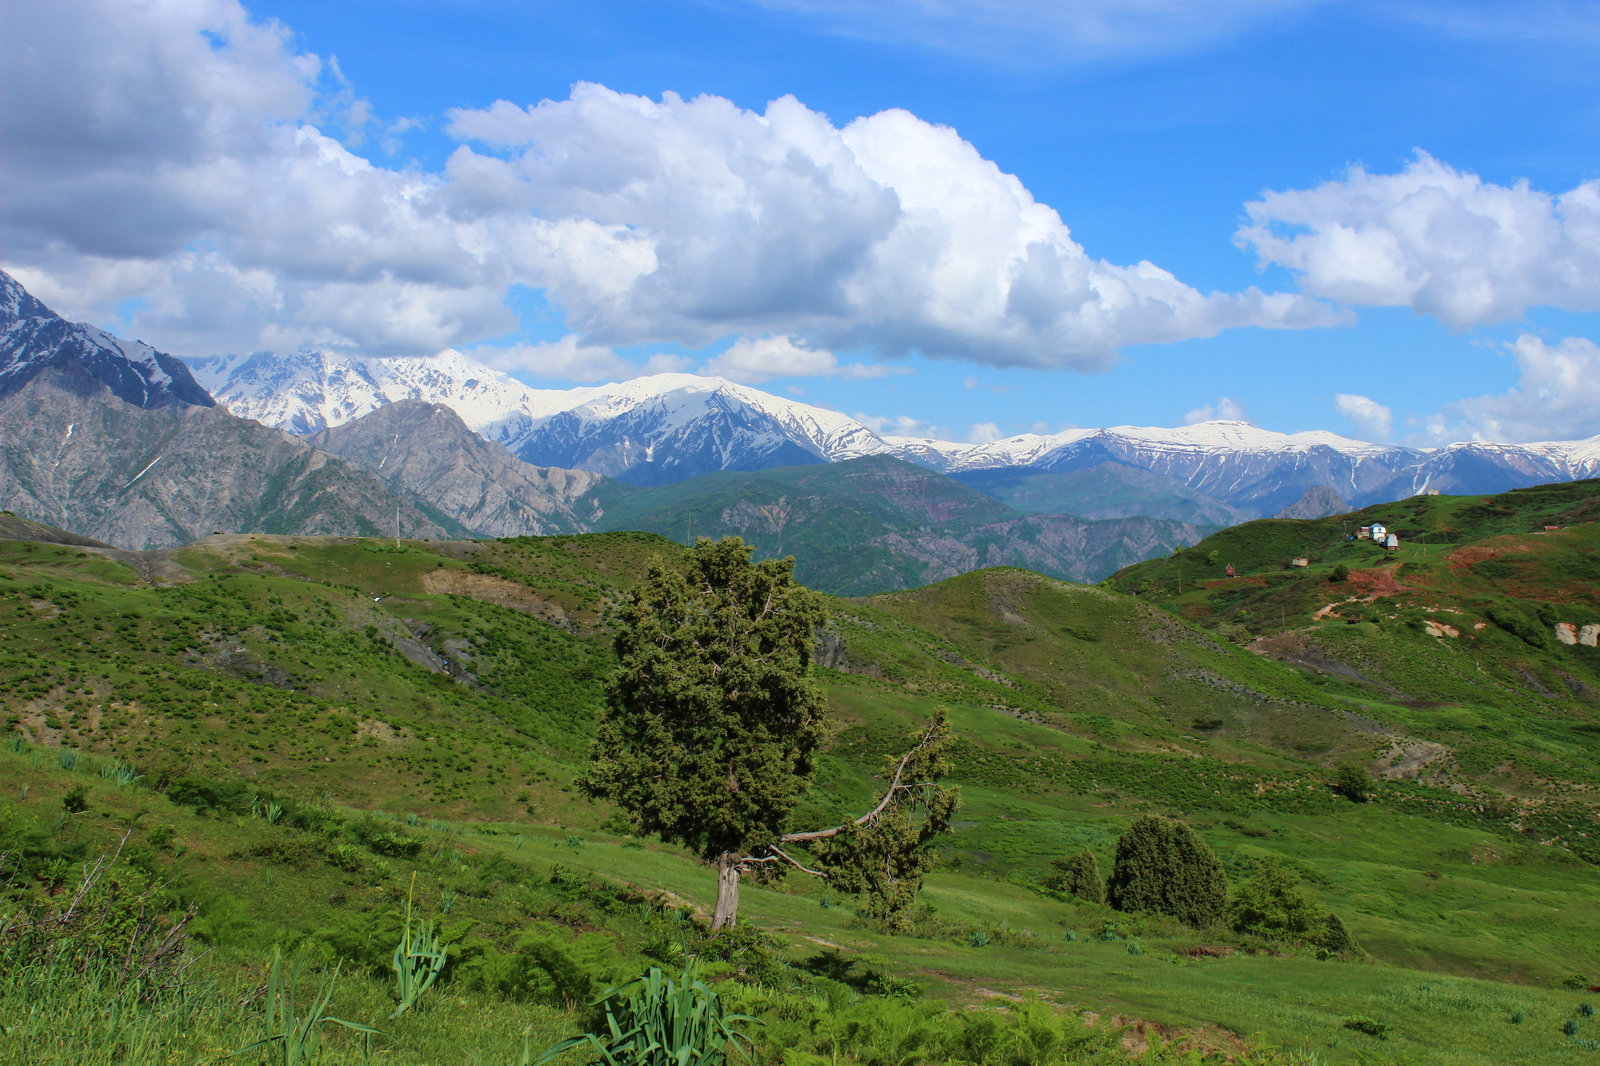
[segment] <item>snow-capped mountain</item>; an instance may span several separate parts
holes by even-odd
[[[1250,514],[1270,516],[1316,487],[1327,486],[1355,507],[1425,491],[1473,493],[1600,475],[1600,439],[1520,445],[1466,442],[1431,451],[1368,443],[1325,432],[1279,434],[1237,421],[1214,421],[1178,428],[1124,427],[1070,430],[1050,435],[1025,434],[982,445],[877,434],[854,418],[724,380],[685,374],[653,375],[619,383],[566,390],[534,390],[453,350],[432,359],[335,359],[318,353],[238,355],[193,361],[199,380],[233,412],[304,434],[341,424],[398,399],[414,399],[451,406],[473,430],[533,465],[588,470],[640,485],[664,484],[719,470],[753,470],[888,454],[961,479],[1000,470],[1053,475],[1113,463],[1149,471]]]
[[[334,357],[314,351],[285,354],[267,352],[188,359],[197,379],[232,413],[304,435],[343,425],[394,401],[409,399],[450,406],[476,433],[505,445],[527,431],[532,422],[549,416],[576,402],[572,396],[589,390],[536,390],[451,350],[432,358],[359,359]]]
[[[99,382],[124,401],[146,409],[175,405],[213,407],[212,397],[198,384],[182,361],[139,342],[122,340],[92,325],[69,322],[51,310],[6,273],[0,270],[0,397],[14,394],[48,368],[77,380]]]
[[[837,412],[785,400],[723,379],[664,373],[595,388],[569,409],[535,422],[512,450],[525,461],[537,465],[593,470],[640,486],[665,484],[719,470],[751,470],[837,461],[891,452],[890,446],[864,425]]]
[[[654,375],[620,383],[567,390],[536,390],[450,350],[432,359],[399,358],[366,360],[331,357],[319,352],[222,356],[190,360],[197,377],[232,413],[304,435],[341,425],[389,403],[407,398],[451,407],[476,432],[533,465],[591,470],[638,484],[661,484],[721,469],[745,470],[847,459],[892,451],[889,445],[861,423],[836,412],[783,399],[722,379],[683,374]]]

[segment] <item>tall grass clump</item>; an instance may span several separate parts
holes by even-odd
[[[731,1046],[746,1055],[754,1045],[746,1032],[735,1026],[756,1021],[747,1015],[727,1013],[717,991],[700,977],[696,961],[690,960],[676,981],[655,966],[630,984],[609,991],[604,1000],[605,1019],[599,1031],[572,1038],[552,1047],[536,1060],[535,1066],[551,1061],[569,1050],[584,1048],[597,1061],[609,1066],[721,1066]]]

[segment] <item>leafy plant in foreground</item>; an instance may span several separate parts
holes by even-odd
[[[435,982],[445,966],[448,956],[447,950],[432,921],[422,921],[413,925],[414,914],[413,901],[415,877],[413,873],[412,888],[405,903],[401,938],[393,954],[392,967],[397,976],[398,1005],[389,1017],[393,1019],[411,1008]]]
[[[629,984],[609,991],[603,1001],[605,1009],[604,1031],[571,1038],[550,1048],[533,1065],[540,1066],[568,1050],[585,1046],[606,1066],[718,1066],[725,1061],[729,1045],[747,1056],[754,1043],[736,1025],[756,1020],[746,1015],[726,1013],[716,991],[699,977],[697,964],[691,959],[675,982],[656,967]]]
[[[263,1049],[274,1066],[301,1066],[314,1060],[320,1051],[323,1031],[330,1023],[369,1037],[382,1034],[372,1027],[338,1018],[325,1013],[334,993],[339,973],[338,964],[320,984],[308,1008],[302,1013],[295,1003],[302,962],[297,958],[286,982],[282,974],[281,953],[275,949],[264,996],[263,1037],[231,1054],[230,1058]]]

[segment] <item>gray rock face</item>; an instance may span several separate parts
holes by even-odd
[[[1353,508],[1329,486],[1314,486],[1308,490],[1301,499],[1271,516],[1276,519],[1290,519],[1313,520],[1348,512]]]
[[[143,408],[174,406],[215,406],[212,397],[197,383],[184,362],[140,342],[123,341],[91,325],[66,321],[31,295],[11,277],[0,270],[0,398],[17,392],[48,368],[87,384],[99,383],[124,402]]]
[[[379,479],[286,433],[232,416],[218,407],[167,403],[148,408],[122,400],[104,383],[67,367],[45,366],[23,386],[0,398],[0,508],[129,549],[163,548],[185,543],[214,531],[388,536],[393,531],[397,509],[405,537],[457,537],[465,531],[440,513],[399,495]]]
[[[477,436],[453,410],[441,404],[404,399],[385,405],[360,418],[307,437],[314,446],[344,458],[363,469],[417,494],[475,533],[493,537],[585,532],[602,514],[598,500],[583,497],[606,479],[596,473],[533,466],[517,459],[502,446]]]

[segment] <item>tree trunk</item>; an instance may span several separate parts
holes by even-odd
[[[713,932],[736,923],[737,917],[741,871],[739,864],[741,856],[726,851],[717,859],[718,890],[711,928]]]

